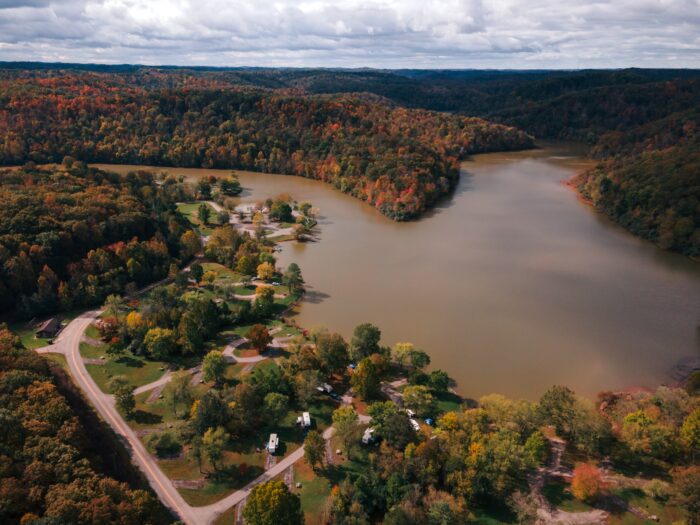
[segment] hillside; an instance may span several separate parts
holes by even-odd
[[[145,490],[134,490],[127,484],[107,476],[98,468],[102,460],[111,455],[102,450],[98,455],[89,441],[97,435],[97,429],[91,428],[89,434],[66,399],[60,392],[50,374],[48,361],[22,346],[20,342],[4,325],[0,325],[0,416],[2,422],[0,453],[2,464],[0,471],[0,522],[7,524],[63,524],[102,525],[131,523],[160,524],[171,522],[158,500]],[[121,469],[129,468],[127,462]]]
[[[38,168],[30,162],[21,169],[0,171],[0,313],[11,312],[25,319],[59,310],[87,307],[98,304],[110,293],[122,293],[129,286],[139,286],[167,275],[170,264],[186,256],[179,239],[188,227],[176,213],[174,204],[178,197],[176,185],[157,186],[151,174],[132,173],[125,177],[88,167],[67,158],[65,164],[52,168]]]
[[[0,82],[0,136],[0,164],[59,161],[67,154],[88,162],[135,163],[188,167],[233,168],[299,175],[328,182],[342,191],[363,199],[394,220],[414,219],[454,188],[458,177],[458,160],[469,153],[528,148],[533,144],[530,137],[517,130],[478,119],[396,107],[374,96],[311,96],[282,91],[229,87],[225,78],[209,75],[189,76],[177,71],[147,70],[138,74],[137,88],[132,86],[133,75],[63,72],[46,76],[23,73]]]

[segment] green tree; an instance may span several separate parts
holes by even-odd
[[[190,266],[190,274],[193,279],[198,283],[200,282],[203,276],[204,272],[202,265],[196,262]]]
[[[110,294],[106,299],[104,305],[104,309],[106,314],[115,318],[119,320],[122,312],[125,306],[125,302],[124,298],[119,295],[115,294]]]
[[[421,385],[412,385],[405,388],[403,392],[403,396],[404,404],[415,411],[417,415],[424,418],[433,415],[435,408],[435,401],[428,387]]]
[[[214,381],[218,386],[222,383],[224,378],[227,365],[227,362],[222,352],[214,350],[206,354],[203,360],[202,367],[203,377],[205,381]]]
[[[552,424],[560,435],[568,437],[572,430],[572,424],[574,420],[576,399],[573,392],[568,387],[556,385],[550,388],[541,397],[539,403],[539,411],[541,416],[546,424]]]
[[[286,395],[275,392],[270,392],[265,395],[264,402],[265,414],[270,424],[278,423],[287,413],[289,405],[289,399]]]
[[[304,453],[306,461],[315,471],[317,467],[322,467],[324,463],[326,445],[325,441],[319,432],[313,430],[308,433],[304,442]]]
[[[290,205],[285,201],[277,200],[271,206],[269,215],[271,220],[276,220],[282,222],[292,222],[294,219],[292,213],[292,209]]]
[[[237,177],[233,173],[230,178],[226,179],[222,178],[219,182],[220,191],[223,195],[230,196],[235,196],[239,195],[242,191],[242,187]]]
[[[253,275],[256,270],[256,266],[255,261],[246,255],[242,255],[238,260],[236,266],[236,271],[244,275],[249,276]]]
[[[379,344],[381,337],[381,332],[379,328],[369,323],[364,323],[355,327],[351,341],[350,350],[350,356],[353,361],[357,362],[375,353],[379,353]]]
[[[336,432],[343,444],[346,454],[350,455],[353,442],[358,438],[358,424],[359,418],[357,413],[352,406],[341,406],[333,412],[332,417],[333,426]]]
[[[211,215],[211,209],[209,205],[205,203],[199,205],[197,213],[198,218],[203,225],[208,225]]]
[[[193,401],[193,396],[191,383],[192,377],[187,371],[175,372],[163,391],[163,395],[165,400],[171,407],[174,415],[178,416],[178,407],[183,405],[186,409],[190,407]]]
[[[176,349],[176,339],[174,331],[166,328],[155,327],[148,330],[144,338],[144,346],[152,358],[156,360],[166,360],[174,354]]]
[[[391,446],[399,450],[403,450],[408,443],[412,442],[415,438],[415,433],[405,412],[400,412],[397,406],[391,401],[372,403],[368,409],[368,413],[372,417],[371,426],[375,428],[378,434]]]
[[[117,408],[125,414],[127,418],[131,418],[133,415],[135,407],[134,386],[130,384],[125,376],[115,376],[110,381],[108,385],[109,389],[112,393],[114,395]]]
[[[304,281],[302,277],[301,271],[299,267],[296,263],[291,263],[287,268],[283,276],[283,282],[288,288],[289,294],[296,294],[300,292],[303,288]]]
[[[217,427],[216,429],[210,428],[205,432],[202,438],[202,453],[214,469],[215,471],[219,471],[220,464],[228,439],[228,435],[222,427]]]
[[[273,313],[274,303],[274,289],[269,286],[257,286],[255,298],[253,305],[253,310],[258,318],[267,318]]]
[[[341,372],[349,365],[348,345],[340,334],[335,333],[331,334],[326,332],[319,334],[316,340],[316,352],[322,364],[329,373]]]
[[[378,395],[380,387],[380,380],[376,365],[368,358],[364,358],[357,366],[350,378],[350,383],[356,393],[366,400],[373,399]]]
[[[294,392],[299,403],[303,406],[307,406],[316,395],[317,391],[316,389],[320,382],[320,373],[316,370],[302,370],[294,376]]]
[[[448,391],[450,379],[447,373],[441,370],[435,370],[431,371],[428,377],[428,384],[432,390],[438,393],[444,393]]]
[[[299,497],[290,492],[286,484],[281,481],[270,481],[253,488],[247,500],[243,513],[244,519],[248,525],[302,525],[304,520]]]

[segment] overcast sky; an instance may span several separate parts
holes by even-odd
[[[700,0],[614,0],[610,1],[562,0],[321,0],[304,1],[282,0],[0,0],[0,60],[9,60],[233,66],[299,66],[409,68],[523,68],[644,67],[700,67]]]

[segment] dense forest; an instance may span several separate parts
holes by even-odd
[[[157,499],[144,490],[133,490],[129,485],[106,476],[97,470],[100,460],[88,454],[89,442],[88,434],[64,396],[60,393],[51,377],[47,360],[22,346],[19,340],[4,325],[0,325],[0,452],[0,522],[8,524],[55,525],[64,524],[99,525],[137,523],[153,525],[169,521]]]
[[[67,154],[88,162],[136,163],[211,168],[234,168],[300,175],[332,183],[336,188],[369,202],[385,214],[399,221],[416,217],[454,187],[458,178],[458,159],[470,153],[531,147],[531,137],[517,130],[476,119],[394,107],[373,96],[310,96],[262,90],[214,87],[222,82],[205,76],[171,89],[159,87],[178,82],[179,76],[157,75],[132,88],[128,76],[69,73],[57,76],[2,80],[0,110],[0,164],[59,161]]]
[[[416,217],[456,184],[458,159],[468,153],[530,146],[528,136],[472,117],[516,127],[537,137],[584,141],[601,164],[576,182],[579,190],[603,212],[637,234],[665,247],[692,256],[700,256],[700,174],[693,163],[698,148],[694,135],[700,123],[700,74],[697,70],[463,71],[218,68],[183,68],[22,63],[5,63],[0,71],[0,163],[58,161],[67,153],[88,161],[144,163],[185,166],[228,167],[289,173],[325,180],[379,208],[385,214],[398,220]],[[439,110],[466,118],[432,113]]]
[[[179,185],[175,181],[158,186],[149,173],[132,173],[122,176],[92,168],[68,158],[63,164],[53,168],[38,168],[30,162],[21,169],[0,170],[0,182],[3,190],[0,194],[0,312],[12,311],[24,319],[58,310],[67,310],[100,304],[109,293],[120,293],[168,275],[170,265],[188,256],[180,240],[188,228],[186,221],[176,213],[175,202],[181,197]]]

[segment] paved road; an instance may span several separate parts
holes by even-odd
[[[136,434],[122,418],[115,406],[113,397],[102,392],[87,371],[79,349],[81,340],[85,331],[99,314],[99,311],[91,311],[77,317],[64,328],[53,345],[36,349],[38,353],[59,353],[65,356],[74,381],[101,416],[123,441],[130,452],[133,461],[146,476],[151,486],[162,502],[176,514],[186,525],[209,525],[222,513],[245,499],[256,484],[263,483],[280,474],[287,468],[303,457],[303,446],[281,460],[273,467],[244,487],[213,504],[202,507],[191,507],[181,496],[171,481],[160,469],[155,459],[145,448]],[[165,376],[155,382],[139,388],[144,391],[168,382],[172,376]],[[324,438],[329,439],[335,431],[331,426],[323,434]],[[236,359],[247,359],[230,356]]]
[[[79,351],[80,341],[84,332],[100,312],[92,311],[77,317],[66,326],[51,347],[40,349],[42,353],[49,351],[65,354],[73,379],[102,417],[125,442],[134,462],[146,476],[151,486],[163,503],[180,516],[181,520],[190,525],[208,524],[209,515],[204,519],[199,509],[194,509],[187,504],[168,478],[160,469],[155,460],[147,451],[132,429],[125,423],[116,409],[112,396],[105,395],[95,383],[87,371]]]
[[[269,480],[277,476],[303,457],[304,452],[303,446],[293,452],[246,486],[213,504],[202,508],[214,513],[215,516],[218,515],[247,498],[253,488],[258,484]],[[334,434],[334,427],[329,427],[322,434],[327,441]]]

